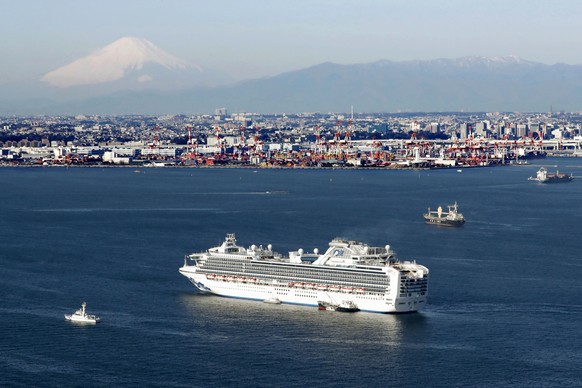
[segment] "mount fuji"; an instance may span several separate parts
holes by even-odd
[[[42,76],[41,81],[55,91],[60,89],[60,94],[80,94],[90,95],[132,90],[162,90],[169,91],[198,86],[207,86],[221,83],[221,76],[213,72],[204,71],[202,67],[179,58],[164,51],[146,39],[134,37],[124,37],[83,58],[51,71]]]

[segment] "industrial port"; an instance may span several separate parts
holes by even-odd
[[[265,115],[247,112],[230,114],[223,107],[211,115],[142,116],[0,117],[0,166],[79,166],[228,167],[297,168],[388,168],[392,169],[480,167],[527,163],[527,159],[551,156],[582,156],[581,114],[559,113],[520,114],[516,113],[439,113],[346,114],[327,113],[283,114]]]

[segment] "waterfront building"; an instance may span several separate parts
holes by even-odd
[[[147,157],[151,157],[155,156],[175,158],[178,154],[177,148],[173,147],[165,147],[163,148],[142,148],[140,151],[141,155]]]

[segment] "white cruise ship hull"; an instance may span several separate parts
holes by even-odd
[[[206,274],[196,272],[198,267],[184,265],[179,271],[192,282],[200,291],[220,296],[262,301],[275,298],[286,304],[294,304],[318,307],[318,301],[337,303],[344,301],[352,301],[357,305],[360,311],[379,313],[404,313],[417,311],[423,308],[426,302],[426,295],[414,294],[408,297],[395,297],[396,291],[387,290],[385,294],[360,292],[353,290],[349,292],[338,290],[321,290],[311,286],[289,286],[289,283],[273,281],[262,284],[233,280],[214,280],[208,279]]]

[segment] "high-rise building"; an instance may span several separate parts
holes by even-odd
[[[432,122],[426,129],[428,130],[432,133],[439,133],[440,131],[440,124],[436,122]]]
[[[215,120],[219,121],[225,119],[228,113],[227,109],[223,107],[224,108],[219,108],[215,109]]]
[[[481,121],[482,122],[477,122],[475,125],[475,130],[474,132],[476,137],[486,137],[486,133],[488,128],[486,123]]]
[[[468,138],[469,132],[469,127],[467,123],[464,123],[460,124],[460,132],[459,136],[460,140],[465,140]]]

